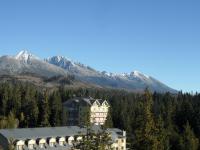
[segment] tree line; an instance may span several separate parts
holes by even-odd
[[[73,89],[61,87],[55,90],[43,89],[37,87],[29,83],[16,82],[14,83],[6,82],[0,84],[0,128],[31,127],[62,126],[66,121],[66,117],[63,117],[62,103],[70,98],[74,97],[74,95],[82,97],[86,97],[90,96],[96,98],[107,99],[111,106],[109,115],[106,123],[106,127],[114,127],[126,130],[127,132],[127,141],[129,149],[147,150],[145,149],[154,150],[159,149],[166,150],[170,149],[175,150],[196,150],[200,148],[199,142],[200,136],[200,94],[198,93],[192,94],[179,92],[178,94],[162,93],[164,94],[156,93],[152,93],[147,90],[143,93],[135,93],[117,90],[80,88]]]

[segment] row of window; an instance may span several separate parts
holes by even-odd
[[[99,107],[97,108],[93,107],[92,110],[93,111],[106,112],[108,112],[108,108],[103,108]]]
[[[107,116],[107,112],[92,112],[91,115],[102,116]]]
[[[103,117],[91,117],[91,120],[94,122],[103,122],[107,119],[105,117],[101,118]]]
[[[55,138],[51,138],[46,141],[46,139],[39,139],[36,145],[36,141],[34,140],[29,140],[27,141],[27,145],[28,149],[34,149],[37,145],[40,148],[46,148],[47,144],[49,145],[47,146],[54,147],[58,144],[60,146],[65,146],[67,144],[72,145],[74,140],[74,137],[69,137],[68,139],[64,137],[59,138],[57,141]],[[23,150],[25,146],[25,142],[21,140],[20,140],[16,142],[16,149],[19,150]],[[81,138],[80,136],[75,139],[78,141],[82,140],[82,136]]]
[[[116,147],[116,148],[113,149],[115,150],[124,150],[124,149],[123,145],[121,148]]]

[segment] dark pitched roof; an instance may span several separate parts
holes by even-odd
[[[20,140],[33,139],[43,138],[56,137],[62,137],[69,136],[82,135],[87,133],[86,128],[82,128],[77,126],[65,126],[63,127],[53,127],[35,128],[30,128],[6,129],[2,129],[0,130],[0,134],[8,140],[11,138]],[[115,139],[121,136],[123,131],[119,129],[115,128],[110,128],[106,130],[111,133],[112,136],[111,136],[113,140],[117,140]],[[102,131],[101,130],[100,126],[93,125],[91,129],[96,132]]]
[[[37,139],[38,137],[43,138],[53,137],[72,136],[77,135],[83,132],[85,132],[85,129],[77,127],[78,126],[68,126],[64,127],[55,127],[37,128],[31,128],[13,129],[4,129],[0,130],[0,134],[4,136],[5,138],[10,139],[10,138],[19,139]]]
[[[91,106],[95,101],[97,101],[101,104],[106,100],[99,99],[95,99],[91,97],[87,98],[77,97],[74,98],[70,99],[63,103],[64,107],[65,106],[73,102],[79,103],[83,102]]]

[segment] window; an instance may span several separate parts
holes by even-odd
[[[74,140],[68,140],[68,144],[71,145],[72,145]]]
[[[17,150],[23,150],[23,145],[17,145]]]
[[[65,145],[64,144],[64,141],[60,141],[59,144],[61,146]]]
[[[40,148],[44,148],[45,147],[45,143],[40,143],[39,146]]]
[[[49,145],[50,147],[54,147],[55,143],[54,142],[50,142]]]
[[[29,144],[28,147],[30,149],[34,149],[34,145],[33,144]]]

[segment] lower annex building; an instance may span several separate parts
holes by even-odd
[[[77,126],[66,126],[64,127],[53,127],[37,128],[33,128],[11,129],[4,129],[0,130],[0,145],[2,146],[3,150],[8,150],[9,144],[13,144],[16,150],[71,150],[73,143],[82,140],[82,136],[86,135],[87,131],[86,128],[82,128]],[[108,132],[111,137],[111,147],[115,150],[125,150],[126,148],[126,132],[116,128],[110,128],[105,131]],[[92,130],[94,130],[94,132],[98,132],[100,128],[100,126],[93,126]]]

